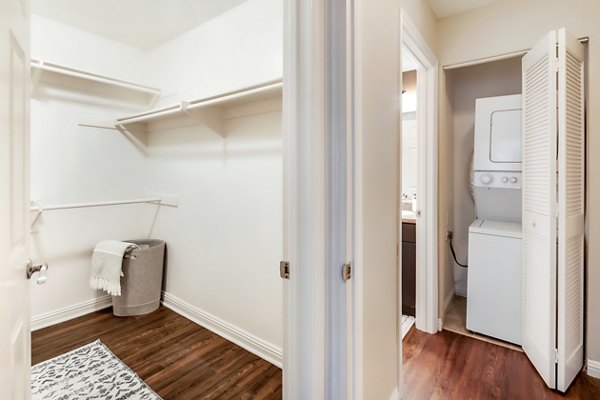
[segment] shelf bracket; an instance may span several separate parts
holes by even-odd
[[[155,107],[158,102],[161,98],[161,93],[159,92],[157,92],[152,98],[149,104],[149,107],[147,108],[151,109]]]
[[[37,87],[39,82],[41,78],[42,72],[43,74],[44,61],[40,60],[39,60],[34,68],[33,74],[31,78],[31,92],[33,93]]]
[[[36,214],[33,218],[30,225],[31,231],[31,232],[35,232],[34,227],[44,211],[44,209],[41,203],[37,201],[32,200],[31,202],[32,208],[33,206],[36,210]]]
[[[190,104],[189,102],[182,102],[182,110],[190,117],[204,125],[214,132],[223,137],[224,136],[223,131],[224,133],[223,119],[221,109],[215,107],[211,107],[191,109],[188,108]]]
[[[115,125],[116,129],[120,132],[134,145],[141,151],[146,155],[147,151],[146,134],[142,132],[136,132],[129,129],[124,126],[124,125],[116,123]]]
[[[180,102],[180,110],[190,117],[192,117],[192,116],[188,110],[190,103],[191,102],[183,100],[181,101]]]

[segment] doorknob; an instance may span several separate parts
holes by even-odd
[[[40,285],[45,283],[47,279],[47,275],[48,265],[47,263],[39,264],[34,265],[31,260],[29,260],[26,269],[26,273],[27,279],[31,279],[32,275],[35,273],[39,273],[37,280],[37,284]]]

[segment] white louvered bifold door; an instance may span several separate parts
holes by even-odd
[[[557,128],[556,63],[556,31],[552,31],[539,43],[523,57],[522,64],[523,106],[523,184],[522,188],[523,198],[523,328],[522,344],[523,349],[548,386],[556,388],[555,348],[556,344],[556,253],[557,225],[556,213],[557,195]]]
[[[558,290],[557,294],[558,316],[557,344],[558,354],[557,389],[564,393],[583,366],[584,249],[584,192],[585,188],[584,173],[584,47],[561,28],[558,32],[558,181]]]

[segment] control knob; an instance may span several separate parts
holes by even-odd
[[[482,183],[487,185],[488,184],[492,183],[493,179],[493,176],[490,174],[486,173],[481,175],[480,180]]]

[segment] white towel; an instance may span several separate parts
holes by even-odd
[[[120,278],[124,276],[122,272],[122,263],[125,252],[131,247],[138,248],[136,244],[114,240],[103,240],[98,243],[93,251],[90,284],[91,288],[96,289],[101,289],[114,296],[121,296]]]

